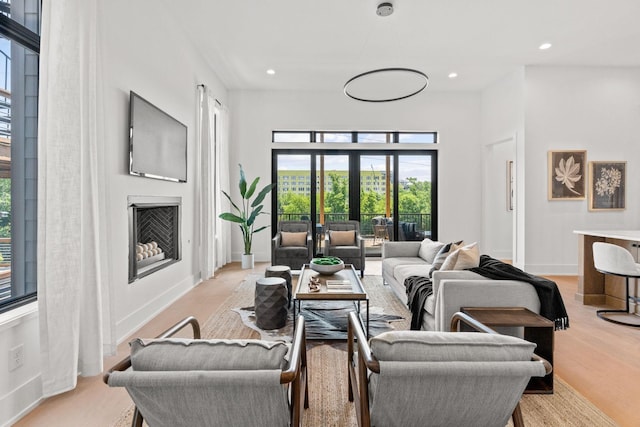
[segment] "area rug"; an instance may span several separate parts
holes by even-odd
[[[354,404],[347,400],[347,365],[346,344],[318,345],[320,343],[308,346],[310,408],[304,412],[303,425],[308,427],[331,426],[357,426]],[[614,422],[556,375],[554,383],[554,395],[524,395],[521,404],[524,419],[527,427],[594,427],[616,427]],[[202,338],[260,338],[259,332],[245,326],[237,312],[232,311],[233,308],[250,306],[253,296],[252,278],[248,277],[222,305],[220,309],[205,322],[202,328]],[[402,320],[394,321],[393,326],[397,329],[409,329],[409,312],[388,287],[384,286],[380,277],[365,276],[363,283],[369,295],[372,306],[383,308],[385,313],[401,316]],[[115,427],[130,426],[133,410],[132,406],[111,425]]]
[[[348,312],[355,311],[355,303],[347,301],[304,301],[302,305],[302,314],[305,318],[305,332],[308,340],[346,340]],[[374,336],[394,329],[393,322],[405,320],[406,316],[385,313],[384,307],[374,306],[371,301],[376,290],[368,290],[379,288],[384,289],[376,277],[372,276],[363,279],[363,285],[367,290],[370,297],[369,318],[369,335]],[[263,330],[256,325],[255,311],[253,306],[233,308],[233,311],[239,314],[244,325],[258,332],[262,340],[280,340],[290,342],[293,334],[293,309],[289,310],[287,321],[284,327],[272,330]],[[249,276],[245,281],[248,286],[252,288],[255,286],[255,280],[260,276]],[[361,302],[361,312],[363,321],[366,317],[366,309],[367,303]],[[403,306],[397,309],[403,311]],[[404,322],[400,325],[404,327]]]

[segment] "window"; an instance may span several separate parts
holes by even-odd
[[[0,288],[0,311],[5,311],[36,299],[37,174],[38,69],[40,42],[39,36],[41,13],[39,1],[17,0],[0,0]]]
[[[343,143],[376,144],[434,144],[438,143],[438,136],[437,132],[409,132],[391,131],[387,132],[373,131],[358,131],[346,132],[324,131],[272,131],[272,141],[275,143],[316,143],[320,144]]]

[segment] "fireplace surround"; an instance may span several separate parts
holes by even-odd
[[[128,196],[129,236],[129,283],[133,283],[138,279],[153,273],[181,260],[181,240],[180,236],[181,210],[181,197],[149,196]]]

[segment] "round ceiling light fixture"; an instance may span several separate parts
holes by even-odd
[[[378,5],[376,10],[376,14],[379,16],[384,17],[391,15],[394,11],[392,3],[388,2],[383,2]]]
[[[344,93],[352,99],[365,102],[387,102],[401,100],[416,95],[421,92],[428,86],[429,80],[427,75],[418,70],[406,68],[385,68],[370,71],[356,75],[347,81],[344,86]]]

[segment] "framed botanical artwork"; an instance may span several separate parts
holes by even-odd
[[[621,210],[625,209],[626,201],[626,161],[593,161],[589,163],[589,211],[608,210]]]
[[[548,200],[578,200],[585,199],[586,189],[585,180],[586,150],[581,150],[577,151],[548,151]]]

